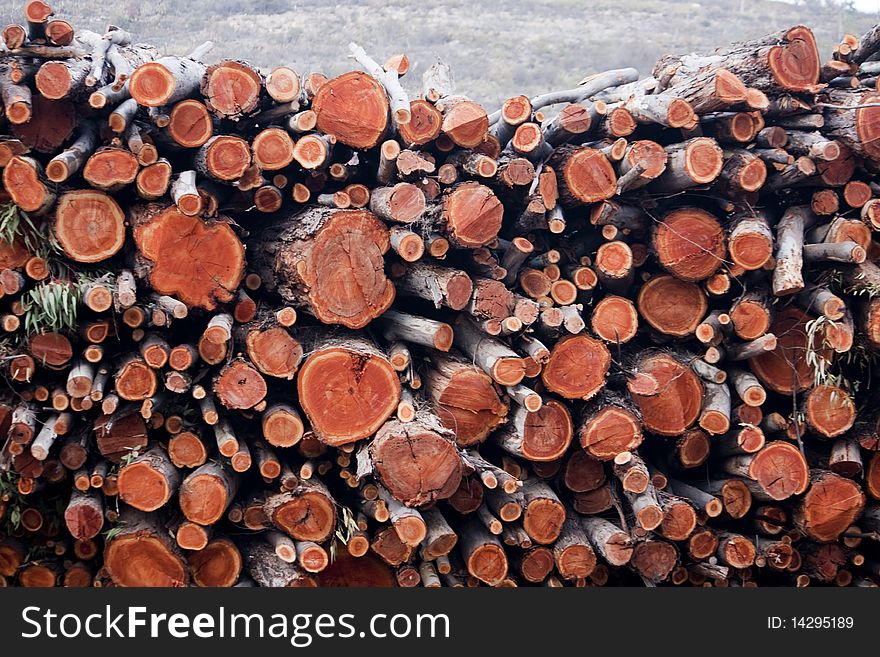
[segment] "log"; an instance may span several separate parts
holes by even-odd
[[[204,96],[209,110],[219,117],[237,120],[253,112],[260,102],[264,83],[263,78],[257,69],[244,62],[232,60],[223,60],[206,68],[201,81],[200,93]]]
[[[710,183],[719,176],[723,168],[723,152],[715,140],[708,137],[696,137],[682,143],[666,146],[667,160],[667,165],[663,174],[653,181],[650,187],[658,191],[670,193]]]
[[[431,358],[432,366],[425,371],[424,386],[427,397],[433,401],[434,409],[442,424],[455,433],[456,442],[464,447],[481,442],[497,427],[506,421],[508,406],[503,402],[490,377],[475,367],[459,359],[436,355]]]
[[[200,550],[189,554],[187,559],[193,582],[197,587],[232,587],[238,581],[243,565],[242,555],[235,543],[224,537],[214,537]]]
[[[584,334],[565,337],[558,341],[551,352],[550,356],[541,373],[542,381],[547,389],[569,399],[581,399],[588,400],[595,396],[604,386],[611,359],[610,353],[603,343]]]
[[[159,526],[156,516],[126,509],[120,518],[119,531],[106,543],[104,551],[104,565],[114,583],[120,586],[153,586],[178,587],[185,586],[188,580],[188,570],[179,549],[169,535]]]
[[[343,445],[373,434],[396,409],[400,395],[400,382],[391,365],[378,349],[365,340],[354,335],[345,337],[316,339],[310,351],[310,356],[302,363],[297,381],[299,401],[313,428],[322,441],[331,445]],[[340,388],[336,383],[340,377],[349,382],[346,388]]]
[[[560,458],[567,450],[571,442],[573,434],[572,422],[568,409],[556,400],[549,400],[536,411],[532,412],[522,406],[517,406],[505,427],[494,436],[494,441],[506,452],[533,462],[550,462]]]
[[[703,387],[698,378],[688,367],[674,357],[664,354],[654,354],[640,359],[638,363],[638,372],[648,375],[656,380],[658,393],[652,395],[632,394],[633,400],[640,410],[644,426],[651,431],[660,435],[680,435],[696,421],[702,406],[703,394]]]
[[[174,104],[191,96],[198,90],[206,67],[194,58],[172,57],[163,57],[143,64],[133,72],[128,81],[128,86],[132,97],[141,105],[149,107],[159,107]]]
[[[830,472],[814,471],[810,473],[810,486],[796,510],[794,521],[799,530],[816,541],[827,542],[836,540],[852,523],[861,514],[865,504],[865,497],[859,486],[850,480]]]
[[[125,243],[125,214],[116,201],[110,196],[100,191],[84,190],[77,190],[66,193],[60,197],[56,210],[53,231],[66,255],[76,262],[91,263],[103,261],[118,253]]]
[[[640,315],[655,329],[661,333],[675,337],[683,337],[694,333],[704,316],[708,305],[705,293],[696,285],[671,276],[656,276],[643,285],[638,293],[637,304]]]
[[[808,389],[812,382],[812,369],[806,358],[804,346],[809,343],[805,325],[812,318],[797,308],[789,307],[779,313],[770,328],[772,335],[776,336],[776,348],[750,358],[749,363],[751,369],[764,385],[781,394],[791,394],[793,390],[799,392]]]
[[[807,27],[798,26],[751,41],[735,44],[726,49],[720,49],[708,56],[690,55],[679,57],[672,56],[660,59],[653,72],[657,78],[675,76],[680,80],[688,80],[704,66],[716,70],[723,69],[736,76],[746,85],[767,92],[785,90],[798,92],[815,93],[819,88],[820,60],[812,32]]]
[[[395,420],[386,423],[377,433],[373,441],[358,453],[358,477],[361,478],[372,472],[394,497],[409,506],[419,506],[450,497],[459,486],[462,474],[462,464],[455,445],[452,432],[443,427],[437,417],[422,413],[413,422],[405,423]]]
[[[299,588],[309,588],[318,586],[317,580],[304,572],[298,565],[281,560],[274,552],[271,544],[264,540],[254,539],[249,543],[245,552],[245,565],[248,573],[259,586],[264,587]]]
[[[726,256],[724,233],[717,219],[712,215],[697,208],[680,208],[666,215],[655,230],[653,241],[653,246],[661,265],[674,276],[682,280],[694,282],[706,279],[720,267]]]
[[[185,215],[172,206],[149,204],[132,208],[129,213],[135,242],[138,248],[140,278],[148,279],[152,287],[161,294],[173,295],[189,306],[213,310],[219,302],[230,301],[243,276],[244,264],[244,248],[227,223],[220,221],[205,222]],[[182,250],[193,255],[183,260],[176,256]]]
[[[600,201],[613,197],[617,189],[617,176],[606,156],[600,151],[587,147],[562,146],[554,151],[549,163],[556,172],[559,185],[560,201],[566,206],[571,207]]]
[[[385,91],[379,82],[369,75],[361,72],[350,72],[327,81],[319,88],[312,102],[312,109],[317,115],[317,129],[324,134],[331,135],[340,142],[353,148],[368,149],[377,145],[388,127],[389,106]],[[354,115],[358,120],[351,120]]]
[[[166,452],[161,447],[154,447],[127,464],[120,470],[117,482],[120,498],[135,509],[146,512],[154,511],[164,506],[180,486],[181,478],[180,472],[171,461]]]
[[[271,289],[276,289],[283,298],[297,306],[307,308],[324,323],[338,323],[351,328],[361,328],[389,307],[394,298],[394,286],[384,277],[383,256],[390,247],[388,231],[371,213],[362,210],[336,211],[324,208],[315,208],[277,224],[249,244],[256,256],[252,266]],[[330,275],[321,272],[323,263],[336,263],[335,271]],[[353,295],[355,288],[361,291]]]

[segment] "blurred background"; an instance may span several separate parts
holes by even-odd
[[[414,68],[404,81],[416,89],[422,71],[439,57],[451,65],[458,90],[493,108],[508,96],[571,87],[586,74],[604,69],[633,65],[646,75],[661,54],[708,51],[728,42],[753,37],[800,23],[813,27],[824,59],[846,31],[860,35],[880,20],[880,0],[566,0],[425,0],[402,2],[387,0],[352,0],[342,3],[325,0],[56,0],[51,3],[57,14],[78,28],[101,31],[111,22],[134,33],[137,41],[155,44],[169,54],[184,54],[203,41],[212,40],[217,45],[208,59],[239,58],[265,68],[282,63],[294,65],[300,72],[319,71],[331,76],[352,68],[346,47],[353,39],[380,61],[397,52],[406,52]],[[22,0],[3,0],[0,4],[0,23],[21,22]]]

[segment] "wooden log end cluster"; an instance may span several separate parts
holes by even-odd
[[[348,48],[359,69],[332,78],[282,65],[266,72],[239,60],[207,61],[209,43],[184,56],[167,56],[113,26],[103,34],[75,29],[43,2],[30,0],[21,25],[6,26],[0,56],[0,361],[6,383],[0,395],[0,584],[31,586],[331,586],[878,585],[880,578],[880,415],[870,371],[880,345],[880,201],[877,84],[880,37],[846,38],[823,65],[810,29],[800,26],[706,53],[663,57],[647,78],[628,68],[592,74],[570,89],[510,98],[495,113],[455,91],[449,69],[439,61],[413,81],[405,54],[379,63],[355,43]]]

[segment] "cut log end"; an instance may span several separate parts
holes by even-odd
[[[716,179],[723,168],[723,159],[721,150],[713,140],[708,138],[698,138],[690,141],[685,151],[684,168],[691,180],[696,184],[706,184]]]
[[[845,390],[831,385],[819,385],[810,390],[805,399],[805,414],[808,425],[815,431],[826,438],[836,437],[848,431],[853,425],[856,419],[856,408],[854,402]]]
[[[178,554],[168,545],[168,540],[159,537],[158,532],[144,530],[136,532],[126,532],[109,541],[104,551],[104,562],[114,582],[122,586],[155,587],[183,587],[187,581],[185,564]]]
[[[610,365],[611,355],[604,343],[582,334],[563,338],[554,346],[549,359],[542,372],[542,380],[548,389],[569,399],[589,399],[596,395],[605,385],[605,378]]]
[[[614,406],[607,406],[586,419],[581,426],[579,436],[581,447],[592,456],[601,461],[605,461],[613,459],[624,452],[628,452],[638,447],[643,439],[641,424],[636,416],[625,408]]]
[[[242,559],[240,551],[228,538],[214,538],[202,549],[189,555],[188,562],[193,581],[199,587],[231,587],[238,581],[242,568]]]
[[[708,303],[705,295],[698,285],[669,276],[656,276],[643,285],[638,296],[637,305],[642,316],[651,326],[662,333],[676,337],[683,337],[694,333],[706,313]]]
[[[213,123],[207,107],[200,101],[193,99],[186,99],[174,105],[169,116],[169,123],[165,130],[178,145],[187,148],[198,148],[205,144],[213,135]]]
[[[331,347],[314,353],[303,363],[297,382],[300,403],[311,421],[313,427],[324,442],[333,445],[342,445],[373,434],[396,409],[400,396],[400,384],[397,374],[387,360],[378,356],[366,354],[342,347]],[[338,386],[339,380],[348,382],[346,386]]]
[[[406,423],[392,421],[379,430],[369,449],[378,476],[395,498],[410,506],[419,506],[450,497],[458,488],[461,481],[462,472],[461,461],[454,443],[417,419],[413,422]]]
[[[174,93],[177,83],[173,74],[166,66],[159,62],[147,62],[138,67],[129,79],[129,90],[133,98],[141,105],[149,107],[159,107],[168,103]]]
[[[125,242],[125,216],[118,204],[113,198],[99,191],[87,190],[79,190],[66,193],[59,201],[56,213],[54,228],[55,234],[66,254],[77,262],[90,263],[103,261],[119,252]]]
[[[218,302],[230,301],[244,274],[244,248],[228,224],[222,223],[210,223],[183,214],[174,207],[149,206],[133,209],[134,240],[141,254],[152,263],[149,273],[151,285],[158,292],[175,297],[192,306],[213,310]],[[190,253],[190,258],[179,258],[181,252]]]
[[[503,205],[489,188],[476,183],[465,183],[454,188],[452,192],[444,197],[444,213],[450,235],[456,242],[465,247],[473,248],[486,245],[496,238],[500,229],[503,215]]]
[[[826,472],[815,476],[809,489],[803,499],[796,516],[796,522],[799,528],[816,541],[828,542],[837,540],[861,513],[865,504],[865,496],[858,484],[841,476]]]
[[[809,484],[809,472],[805,458],[795,446],[784,442],[776,441],[769,443],[753,458],[749,467],[749,475],[775,500],[783,500],[794,495],[803,493]]]
[[[377,145],[387,128],[389,112],[387,96],[383,87],[372,77],[362,72],[348,72],[319,86],[312,103],[312,109],[317,113],[317,127],[320,132],[333,136],[342,143],[357,149],[368,149]]]
[[[707,278],[720,268],[726,255],[724,233],[717,219],[707,212],[696,208],[680,208],[666,215],[658,227],[654,239],[654,247],[661,265],[678,278],[687,281],[699,281]]]
[[[769,51],[768,62],[775,81],[783,88],[791,91],[812,93],[818,90],[818,84],[821,68],[821,64],[815,40],[811,30],[802,26],[797,26],[788,31],[786,35],[786,43],[775,46]]]
[[[655,433],[669,436],[680,435],[696,421],[702,405],[703,389],[698,378],[691,369],[670,356],[664,355],[653,355],[641,361],[639,365],[640,371],[653,377],[657,382],[660,392],[651,396],[633,395],[634,400],[641,410],[645,427]]]

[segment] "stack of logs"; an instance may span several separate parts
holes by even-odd
[[[494,114],[454,90],[448,69],[439,62],[426,70],[418,96],[404,89],[409,60],[400,54],[380,65],[354,43],[349,48],[360,69],[331,79],[281,66],[265,73],[241,61],[204,62],[210,43],[186,57],[165,56],[113,25],[103,34],[75,30],[40,0],[29,1],[23,24],[3,28],[0,58],[2,192],[8,202],[0,214],[0,346],[5,384],[0,409],[0,583],[27,586],[242,586],[797,585],[875,586],[880,577],[880,413],[869,373],[880,343],[880,195],[880,27],[860,39],[847,35],[823,65],[810,30],[801,26],[705,54],[664,57],[647,78],[624,68],[589,76],[570,90],[510,98]]]

